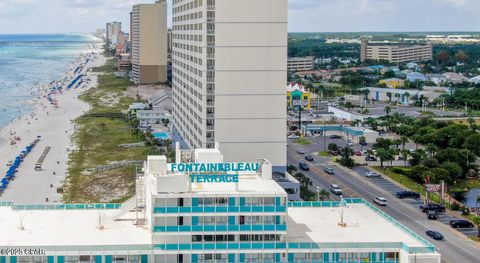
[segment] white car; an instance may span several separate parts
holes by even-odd
[[[366,177],[380,177],[380,174],[379,174],[375,172],[369,171],[371,172],[367,172],[366,175]]]
[[[377,205],[383,206],[386,206],[388,203],[386,199],[382,197],[376,197],[375,196],[374,201]]]
[[[348,140],[345,144],[348,146],[350,146],[350,147],[354,145],[353,142],[349,141]]]
[[[342,190],[339,186],[335,184],[331,184],[330,186],[330,190],[333,194],[338,195],[342,195]]]

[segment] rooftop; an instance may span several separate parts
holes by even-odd
[[[328,206],[322,207],[288,207],[287,230],[287,235],[290,242],[336,243],[365,243],[369,242],[388,243],[402,242],[409,247],[425,247],[428,243],[419,236],[413,235],[401,228],[393,221],[388,216],[376,213],[373,206],[362,203],[357,203],[353,204],[349,204],[344,209],[344,221],[347,227],[342,227],[338,225],[340,221],[341,208]]]
[[[120,245],[129,245],[148,244],[151,239],[151,233],[147,230],[133,225],[134,213],[126,214],[122,221],[113,221],[111,218],[119,211],[118,209],[110,210],[28,210],[18,211],[14,210],[9,207],[0,207],[0,247],[37,246],[69,246]],[[99,220],[99,214],[103,215],[101,222],[105,229],[101,230],[97,227]],[[20,230],[20,217],[23,221],[24,230]]]

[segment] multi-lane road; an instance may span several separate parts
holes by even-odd
[[[476,263],[480,262],[480,246],[459,232],[439,221],[428,220],[425,215],[417,206],[412,205],[412,201],[399,199],[395,197],[393,193],[373,180],[365,177],[364,174],[365,170],[359,169],[352,170],[332,164],[330,158],[323,158],[311,153],[318,152],[318,148],[314,144],[305,146],[289,143],[288,150],[288,163],[298,166],[299,161],[307,162],[310,167],[310,171],[301,171],[311,179],[314,185],[328,190],[330,184],[337,184],[342,188],[344,197],[351,198],[363,198],[370,201],[376,196],[381,196],[387,198],[388,206],[379,208],[432,243],[437,247],[437,251],[442,255],[442,262],[453,263]],[[442,241],[436,241],[425,235],[425,230],[433,230],[441,232],[446,239]],[[315,160],[312,162],[305,161],[304,156],[295,151],[301,147],[308,154],[314,156]],[[331,167],[335,169],[335,175],[329,175],[322,171],[326,167]],[[331,194],[332,199],[337,199],[339,198]]]

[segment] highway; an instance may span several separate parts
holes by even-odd
[[[407,200],[402,200],[397,198],[391,193],[372,183],[370,179],[352,170],[337,166],[332,164],[329,158],[320,157],[311,152],[315,152],[315,145],[300,146],[289,142],[287,155],[289,164],[293,164],[298,167],[298,162],[301,161],[308,163],[310,167],[310,172],[300,171],[310,178],[314,184],[329,190],[329,185],[333,183],[338,185],[342,188],[344,197],[349,198],[363,198],[371,203],[374,196],[380,196],[385,197],[388,201],[387,207],[380,207],[383,211],[414,231],[436,246],[437,250],[442,256],[442,262],[451,263],[476,263],[480,262],[480,246],[449,226],[437,221],[428,220],[425,215],[420,209],[409,204]],[[444,235],[445,240],[441,241],[436,241],[425,235],[425,230],[433,230],[438,231]],[[314,162],[309,162],[304,160],[304,155],[300,155],[295,151],[300,148],[304,149],[307,155],[309,154],[315,157]],[[328,166],[335,169],[335,175],[329,175],[323,172],[324,167]],[[337,200],[338,196],[332,199]]]

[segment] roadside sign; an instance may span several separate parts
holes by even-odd
[[[441,185],[439,184],[426,184],[425,187],[426,192],[440,192],[441,188]]]

